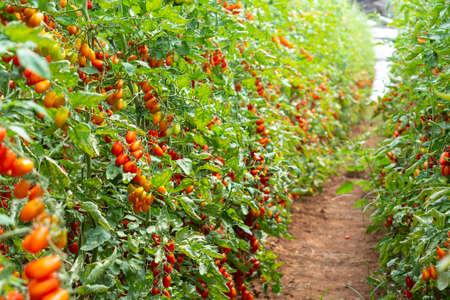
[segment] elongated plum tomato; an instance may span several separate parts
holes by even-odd
[[[59,289],[55,291],[48,294],[41,299],[43,300],[68,300],[69,298],[69,294],[67,290],[60,288]]]
[[[31,184],[27,180],[21,179],[14,187],[14,197],[19,199],[24,198],[28,195],[29,189],[31,188]]]
[[[135,142],[136,140],[137,135],[135,131],[128,131],[126,135],[126,142],[129,144],[131,144]]]
[[[37,280],[35,279],[30,281],[28,285],[28,291],[31,299],[40,299],[44,296],[58,289],[58,288],[60,284],[60,280],[58,279],[56,274],[51,274],[50,276],[41,280]]]
[[[112,154],[116,156],[116,157],[120,155],[124,151],[122,143],[120,141],[116,141],[113,145],[111,150]]]
[[[25,158],[18,158],[13,165],[12,170],[12,176],[17,177],[25,175],[29,173],[33,170],[34,166],[34,162],[29,159]]]
[[[20,220],[23,222],[29,222],[31,221],[41,213],[43,212],[45,208],[44,204],[40,198],[36,198],[32,200],[31,200],[25,204],[20,213]]]
[[[24,270],[27,277],[33,279],[42,279],[48,276],[59,269],[62,265],[61,261],[59,257],[55,255],[49,255],[36,260],[29,263],[25,266]]]
[[[22,243],[23,248],[27,251],[31,253],[37,253],[49,246],[48,245],[49,235],[49,230],[47,226],[40,226],[35,229],[29,234],[25,237]]]
[[[24,297],[20,292],[16,291],[12,291],[7,294],[6,300],[24,300]]]
[[[43,196],[45,192],[39,184],[37,184],[31,188],[29,192],[29,200],[32,200]]]
[[[44,80],[37,83],[36,82],[35,89],[36,93],[40,94],[44,93],[49,89],[51,84],[49,80]]]

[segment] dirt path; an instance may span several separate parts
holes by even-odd
[[[295,203],[293,209],[293,222],[290,226],[290,232],[294,238],[290,241],[284,240],[272,241],[273,251],[278,254],[285,264],[281,269],[283,276],[283,293],[278,296],[261,297],[260,299],[322,299],[363,299],[358,293],[368,300],[369,290],[367,282],[367,277],[376,267],[377,256],[373,248],[376,242],[374,237],[366,234],[367,218],[363,216],[360,210],[353,207],[355,201],[361,198],[363,193],[359,188],[355,189],[352,194],[338,196],[334,193],[338,187],[348,179],[343,173],[329,180],[321,194],[313,197],[309,197]]]
[[[345,181],[364,179],[364,174],[347,173],[340,171],[337,175],[331,178],[325,185],[322,193],[314,196],[304,198],[294,203],[292,210],[292,222],[289,227],[293,240],[278,239],[269,241],[270,246],[284,264],[280,270],[283,275],[282,281],[283,289],[282,294],[277,296],[260,294],[258,299],[323,299],[336,300],[369,299],[370,288],[367,282],[368,275],[376,270],[377,260],[377,255],[374,249],[376,242],[376,237],[366,233],[369,217],[363,214],[361,210],[354,207],[355,202],[364,196],[364,192],[356,185],[354,189],[350,194],[336,195],[336,191]],[[370,147],[374,147],[379,139],[372,137],[365,144]],[[353,136],[363,132],[363,128],[359,127],[354,129]]]

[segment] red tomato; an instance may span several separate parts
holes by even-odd
[[[29,190],[31,186],[30,182],[26,181],[28,180],[21,179],[14,187],[14,197],[19,199],[27,197]]]
[[[116,157],[120,155],[124,151],[122,143],[120,141],[116,141],[113,145],[111,150],[112,154],[116,156]]]
[[[3,142],[3,141],[7,134],[6,129],[2,127],[0,127],[0,143]]]

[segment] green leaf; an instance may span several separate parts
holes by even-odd
[[[34,52],[26,48],[21,48],[17,50],[17,55],[19,59],[20,63],[24,68],[29,69],[33,72],[44,78],[51,79],[51,75],[48,63],[45,58],[40,56]]]
[[[102,262],[99,262],[95,263],[95,266],[91,271],[87,277],[85,281],[87,283],[92,283],[94,282],[105,273],[106,269],[113,264],[118,257],[119,256],[117,253],[117,248],[115,248],[113,253],[106,259]]]
[[[98,247],[103,244],[111,238],[111,237],[110,233],[106,231],[101,227],[97,227],[93,229],[89,229],[85,234],[87,238],[84,244],[83,246],[82,244],[81,250],[85,251],[89,251],[94,249]]]
[[[336,191],[336,193],[337,195],[348,194],[354,191],[354,186],[352,182],[350,181],[345,181]]]
[[[87,211],[90,215],[96,222],[97,223],[105,229],[110,231],[112,229],[110,225],[103,215],[101,213],[99,210],[98,206],[94,203],[89,201],[81,203],[81,207]]]
[[[176,161],[177,165],[181,168],[186,175],[190,175],[192,171],[192,160],[188,158],[184,158]]]
[[[75,127],[71,127],[69,130],[69,136],[73,143],[91,157],[94,157],[99,155],[98,143],[95,137],[92,133],[88,125],[82,123],[78,123]]]
[[[193,201],[189,198],[184,196],[178,199],[181,206],[187,215],[188,215],[193,219],[200,221],[201,219],[197,214],[195,211],[194,205],[195,205]]]
[[[77,91],[79,92],[70,93],[69,96],[70,103],[75,107],[82,106],[86,106],[92,108],[97,107],[100,102],[106,99],[106,96],[101,94],[83,91]]]
[[[31,28],[27,26],[22,22],[15,21],[10,23],[5,27],[0,27],[0,30],[6,34],[12,41],[22,43],[28,42],[30,41],[35,43],[39,48],[43,48],[52,49],[56,43],[54,40],[47,36],[41,35],[41,28]]]
[[[0,214],[0,225],[12,225],[14,223],[12,219],[8,216],[3,214]]]
[[[12,125],[8,127],[8,129],[14,132],[18,135],[23,139],[28,142],[31,142],[32,140],[30,136],[28,134],[23,127],[18,126],[14,125]]]
[[[107,286],[99,284],[95,284],[93,285],[85,285],[81,286],[76,289],[75,293],[79,295],[85,295],[92,294],[103,293],[109,290],[111,288]]]

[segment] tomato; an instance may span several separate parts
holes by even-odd
[[[142,150],[136,150],[138,151],[134,151],[132,154],[136,159],[137,160],[138,160],[143,157],[144,154]]]
[[[45,192],[39,184],[37,184],[31,188],[29,192],[29,200],[32,200],[43,196]]]
[[[141,147],[141,141],[136,141],[132,143],[129,147],[130,151],[133,152],[139,150]]]
[[[129,159],[129,158],[127,154],[125,153],[123,153],[118,156],[117,157],[115,163],[118,166],[123,165],[130,160]]]
[[[15,163],[15,162],[17,158],[14,152],[9,149],[6,149],[6,153],[4,154],[3,161],[0,161],[0,173],[4,173],[5,174],[9,172]]]
[[[7,294],[6,300],[24,300],[24,297],[20,292],[16,291],[12,291]]]
[[[153,146],[152,150],[154,154],[154,155],[159,156],[159,157],[164,155],[164,152],[160,146],[156,144],[156,145]]]
[[[116,157],[123,153],[124,149],[122,143],[120,141],[116,141],[113,145],[111,150],[112,154],[116,156]]]
[[[50,88],[51,84],[49,80],[43,80],[37,83],[36,82],[35,89],[36,93],[40,94],[44,93]]]
[[[159,288],[155,287],[154,286],[151,290],[151,294],[153,295],[157,295],[161,293],[160,292]]]
[[[163,186],[161,186],[157,188],[157,191],[161,194],[166,194],[167,192],[166,188]]]
[[[40,198],[36,198],[36,199],[31,200],[25,204],[20,213],[20,220],[23,222],[29,222],[35,218],[44,211],[45,207],[44,203],[42,202]]]
[[[192,185],[190,185],[185,188],[185,192],[188,194],[192,193],[194,189],[194,186]]]
[[[76,35],[78,32],[78,27],[74,25],[71,25],[67,26],[67,29],[70,35]]]
[[[53,91],[49,91],[45,96],[43,100],[43,103],[46,108],[50,108],[54,107],[56,98],[57,96],[55,92]]]
[[[62,265],[61,261],[59,257],[55,255],[50,255],[38,259],[27,264],[24,269],[26,276],[31,279],[42,279],[48,276],[59,269]]]
[[[129,144],[131,144],[135,142],[137,138],[137,135],[135,131],[128,131],[125,138],[126,138],[126,142]]]
[[[435,280],[439,277],[438,276],[435,266],[431,265],[433,266],[429,266],[428,269],[429,274],[430,278],[431,279]]]
[[[136,164],[134,162],[130,161],[126,162],[123,166],[123,168],[124,172],[131,173],[136,173],[138,169],[137,168]]]
[[[427,270],[426,268],[422,270],[422,274],[421,277],[423,281],[428,281],[430,277],[430,275],[428,269]]]
[[[61,8],[65,8],[67,5],[67,0],[60,0],[59,5]]]
[[[446,251],[438,246],[436,250],[437,256],[439,260],[445,257],[447,253],[446,252]]]
[[[51,274],[50,276],[41,280],[37,280],[35,279],[31,280],[29,284],[28,285],[28,291],[31,299],[40,299],[44,296],[58,289],[58,288],[60,284],[60,280],[58,279],[56,274]]]
[[[98,59],[93,59],[95,60],[92,60],[91,64],[92,62],[92,64],[97,70],[102,71],[103,69],[104,63],[103,61]]]
[[[24,238],[22,245],[24,249],[31,253],[37,253],[49,246],[48,245],[49,235],[49,230],[47,226],[39,226]]]
[[[165,250],[168,252],[174,252],[175,250],[175,244],[173,240],[171,240],[167,242],[165,246]]]
[[[22,179],[14,186],[14,197],[19,199],[27,197],[29,190],[31,186],[31,183],[26,180]]]
[[[68,300],[69,298],[69,293],[67,290],[60,288],[48,294],[41,299],[44,300]]]
[[[66,108],[60,108],[55,115],[54,120],[55,124],[58,128],[62,128],[66,123],[69,118],[70,113],[68,109]]]
[[[73,242],[73,243],[69,245],[69,251],[74,254],[77,255],[79,250],[79,247],[77,242]]]
[[[173,269],[173,266],[169,264],[165,264],[164,267],[164,272],[168,274],[172,273]]]
[[[29,159],[25,158],[20,158],[16,160],[12,168],[12,176],[17,177],[25,175],[29,173],[33,170],[34,166],[34,162]]]
[[[171,277],[172,276],[168,275],[164,277],[163,280],[163,285],[165,288],[169,288],[171,285]]]
[[[175,264],[176,260],[176,259],[173,253],[170,253],[166,255],[166,258],[169,263],[173,265]]]
[[[0,143],[2,143],[5,138],[7,134],[6,129],[2,127],[0,127]]]
[[[80,48],[80,52],[84,57],[88,58],[90,55],[90,48],[88,44],[84,43],[85,44],[82,44]]]
[[[27,25],[30,27],[36,27],[40,25],[44,18],[44,16],[43,14],[39,12],[35,12],[30,18],[27,22]]]

